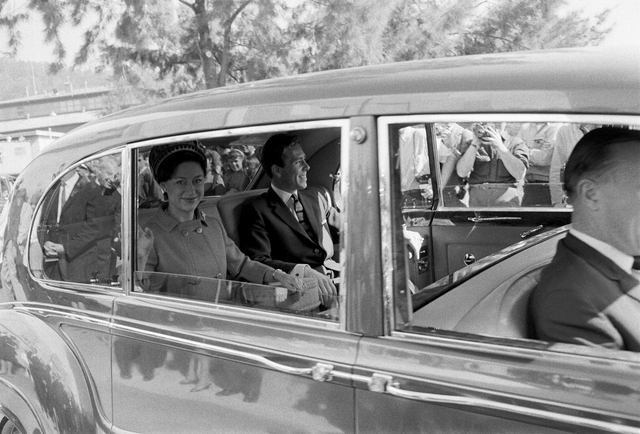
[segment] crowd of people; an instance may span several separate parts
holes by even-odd
[[[437,153],[441,169],[441,180],[444,187],[444,205],[450,207],[566,207],[566,198],[562,189],[562,173],[571,151],[581,137],[596,126],[580,124],[523,123],[441,123],[435,124],[437,143]],[[425,128],[407,127],[399,131],[399,153],[404,205],[428,204],[432,195],[431,180],[426,142]]]

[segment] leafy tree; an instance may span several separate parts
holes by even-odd
[[[567,6],[567,0],[500,0],[492,4],[481,19],[475,22],[462,34],[458,47],[460,54],[467,54],[566,47],[594,45],[602,41],[611,28],[605,27],[605,22],[611,10],[605,10],[592,19],[582,16],[581,12],[573,10],[563,16],[560,11]]]
[[[490,52],[598,44],[609,30],[605,26],[608,10],[591,19],[579,11],[566,11],[567,0],[333,0],[92,0],[30,0],[27,10],[13,15],[7,8],[8,0],[0,0],[0,28],[8,29],[11,50],[15,50],[21,38],[17,26],[35,12],[44,18],[46,39],[52,43],[58,59],[52,69],[60,69],[66,52],[59,38],[59,30],[66,24],[85,26],[84,43],[75,57],[75,64],[85,63],[92,55],[98,55],[101,70],[112,70],[117,87],[134,89],[141,100],[200,89],[223,86],[229,82],[244,82],[276,76],[370,64]]]

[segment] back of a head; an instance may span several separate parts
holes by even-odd
[[[617,144],[629,142],[637,142],[640,147],[640,131],[616,127],[602,127],[589,132],[580,139],[573,150],[566,164],[564,175],[564,188],[571,202],[575,197],[578,183],[583,179],[588,177],[596,179],[614,170],[616,165],[620,161],[617,157]]]

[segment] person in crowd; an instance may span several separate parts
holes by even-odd
[[[307,190],[307,174],[310,168],[305,159],[305,154],[295,136],[287,134],[277,134],[270,137],[263,147],[261,165],[271,179],[270,188],[245,206],[242,212],[240,237],[242,249],[253,259],[281,269],[295,276],[318,279],[320,292],[325,296],[324,306],[330,306],[332,297],[337,295],[337,290],[331,278],[339,273],[339,265],[333,260],[334,252],[333,243],[330,233],[330,225],[337,230],[339,226],[337,209],[331,207],[325,197],[315,190]]]
[[[525,123],[522,127],[519,133],[519,137],[524,140],[529,149],[529,166],[526,174],[524,188],[524,194],[522,206],[551,206],[551,202],[549,186],[549,174],[551,161],[557,134],[561,124],[553,123]]]
[[[551,202],[554,207],[566,207],[566,200],[562,184],[564,175],[564,167],[573,149],[579,140],[588,132],[595,127],[595,125],[583,124],[572,124],[563,125],[558,131],[550,165],[550,170],[549,177]]]
[[[243,145],[242,148],[245,157],[243,163],[243,167],[245,172],[250,179],[254,177],[258,170],[260,166],[260,161],[256,155],[256,151],[255,146],[251,145]]]
[[[221,286],[214,283],[216,279],[240,279],[255,283],[266,284],[277,282],[289,292],[303,291],[304,287],[303,281],[280,270],[250,259],[244,255],[227,235],[222,224],[216,216],[206,216],[197,208],[204,196],[204,188],[207,160],[204,148],[198,141],[175,144],[159,145],[152,148],[149,159],[154,177],[162,189],[165,200],[145,228],[139,231],[137,257],[139,269],[149,274],[142,279],[144,290],[194,298],[217,299],[233,298],[230,294],[215,294]],[[192,391],[204,390],[212,384],[209,358],[201,356],[191,362],[198,374],[193,377],[196,384]]]
[[[44,256],[43,270],[47,277],[57,280],[67,280],[67,269],[68,265],[64,255],[59,256],[55,250],[50,248],[52,244],[60,244],[60,225],[61,219],[68,222],[69,218],[63,216],[69,212],[69,205],[74,201],[70,201],[85,185],[91,182],[90,177],[91,170],[86,164],[82,164],[74,170],[70,172],[60,180],[57,190],[53,195],[48,196],[43,206],[45,229],[41,244],[43,248],[48,247],[47,252],[50,253]]]
[[[426,133],[424,125],[403,127],[399,132],[399,159],[401,178],[401,189],[403,197],[403,206],[424,206],[433,198],[433,194]],[[437,151],[438,160],[443,167],[442,173],[443,183],[447,181],[452,172],[455,165],[455,160],[451,151],[443,142],[440,137],[436,137]]]
[[[245,172],[243,167],[244,155],[242,151],[236,148],[229,150],[225,157],[226,159],[226,169],[223,176],[224,184],[226,186],[227,192],[240,191],[244,191],[250,182],[250,179]]]
[[[205,177],[205,195],[220,195],[224,194],[226,190],[222,175],[222,161],[219,153],[215,150],[211,149],[206,149],[207,165],[207,171]]]
[[[466,178],[461,178],[457,173],[456,168],[457,162],[462,154],[461,150],[464,144],[465,148],[473,140],[474,136],[472,132],[463,125],[456,123],[444,123],[435,125],[438,136],[442,138],[442,143],[450,150],[451,154],[447,161],[442,167],[442,171],[441,180],[444,187],[443,194],[444,204],[448,207],[468,207],[468,182]]]
[[[540,281],[532,294],[530,305],[537,338],[548,341],[590,345],[622,350],[640,351],[640,178],[638,169],[640,165],[640,131],[620,128],[607,127],[593,130],[580,139],[568,160],[565,171],[565,187],[569,202],[573,207],[572,226],[567,236],[558,243],[557,252],[552,261],[542,272]]]
[[[159,187],[153,178],[153,175],[149,166],[148,157],[147,153],[140,152],[138,155],[138,204],[139,208],[152,208],[157,206],[160,200],[161,192]]]
[[[462,178],[469,178],[469,207],[486,207],[491,206],[506,207],[519,207],[522,201],[523,193],[522,183],[528,167],[529,152],[525,143],[517,137],[510,136],[505,140],[492,124],[474,123],[473,128],[474,138],[462,146],[461,155],[456,165],[457,174]]]
[[[62,277],[71,282],[94,283],[99,282],[108,283],[115,278],[118,252],[114,244],[118,238],[120,228],[121,196],[118,190],[120,171],[118,163],[111,157],[104,157],[94,166],[95,182],[89,181],[73,196],[67,200],[62,210],[59,223],[60,232],[58,242],[48,241],[43,245],[46,257],[58,257],[60,264],[67,263]]]

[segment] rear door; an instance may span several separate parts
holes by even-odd
[[[274,287],[227,280],[222,275],[215,278],[187,275],[165,275],[129,269],[128,294],[116,299],[113,321],[113,424],[119,429],[139,433],[210,432],[305,432],[349,433],[355,430],[354,395],[350,378],[359,336],[346,331],[344,286],[333,310],[322,312],[302,306],[280,304],[273,301]],[[253,136],[266,140],[273,133],[294,130],[310,140],[326,144],[325,134],[344,138],[348,123],[340,120],[326,122],[220,131],[189,136],[212,148],[222,143]],[[141,227],[158,212],[158,200],[142,200],[130,196],[125,218],[136,223],[125,236],[135,253],[137,226]],[[129,161],[144,161],[144,156],[154,145],[187,139],[179,137],[138,144],[130,150]],[[145,286],[143,279],[154,277],[167,280],[174,288],[190,288],[181,294],[156,291]],[[200,204],[209,219],[215,219],[218,211],[207,202]],[[132,167],[132,185],[144,172],[144,167]],[[233,217],[235,211],[226,209],[219,213]],[[228,232],[238,235],[236,228]],[[238,205],[232,200],[225,203]]]

